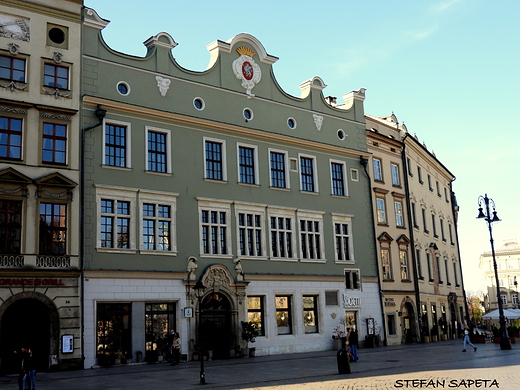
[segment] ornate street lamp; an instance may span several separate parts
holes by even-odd
[[[494,247],[494,242],[492,232],[492,223],[501,221],[500,220],[495,209],[495,204],[493,200],[487,197],[486,193],[484,197],[479,196],[478,200],[479,206],[479,212],[478,219],[483,219],[487,222],[490,235],[490,240],[496,283],[500,328],[501,333],[500,348],[503,350],[511,350],[511,342],[506,331],[506,324],[501,297],[498,273]],[[490,202],[493,209],[492,215],[490,212]],[[483,202],[485,206],[485,213],[483,209]]]
[[[200,384],[202,385],[206,384],[204,368],[204,361],[202,343],[202,300],[206,288],[199,279],[193,287],[193,290],[198,300],[199,314],[198,334],[198,338],[200,349],[199,353],[200,363]]]

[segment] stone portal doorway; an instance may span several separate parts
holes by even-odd
[[[402,317],[403,324],[402,325],[403,329],[403,333],[404,343],[408,344],[412,343],[417,340],[416,336],[415,327],[415,317],[413,305],[409,302],[405,302],[403,306]]]
[[[14,350],[18,350],[25,346],[32,349],[36,362],[36,371],[48,371],[49,367],[49,357],[51,353],[51,340],[56,339],[57,335],[52,336],[51,314],[48,306],[39,300],[28,298],[24,298],[15,301],[6,308],[1,318],[0,346],[1,368],[2,373],[18,373],[20,369],[18,360],[13,353]]]
[[[212,292],[203,299],[202,304],[202,329],[201,327],[202,347],[206,350],[213,350],[213,359],[220,359],[229,358],[229,352],[232,347],[231,314],[231,307],[229,299],[223,293]]]

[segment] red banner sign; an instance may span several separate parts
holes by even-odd
[[[63,280],[61,279],[43,278],[45,279],[39,278],[30,279],[22,278],[0,278],[0,286],[64,286]]]

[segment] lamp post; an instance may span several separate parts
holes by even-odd
[[[500,343],[500,348],[503,350],[511,350],[511,342],[507,335],[505,319],[501,297],[498,273],[494,247],[494,242],[492,232],[492,223],[501,221],[500,220],[495,209],[495,204],[493,200],[487,197],[487,193],[485,196],[479,196],[478,200],[479,206],[479,212],[478,219],[483,219],[487,222],[490,235],[490,239],[494,270],[495,274],[497,294],[501,338]],[[492,205],[493,211],[491,215],[490,208],[490,204]],[[485,213],[483,209],[483,202],[485,207]]]
[[[204,359],[202,351],[203,351],[202,346],[202,305],[201,305],[204,294],[206,288],[200,280],[198,280],[193,288],[195,295],[198,300],[199,315],[198,334],[198,339],[200,347],[199,355],[200,361],[200,384],[202,385],[206,384],[204,368]]]

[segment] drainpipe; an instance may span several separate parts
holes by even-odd
[[[84,349],[84,269],[85,243],[84,235],[85,237],[85,223],[84,219],[85,209],[85,146],[86,132],[103,124],[103,120],[107,111],[98,104],[95,114],[99,122],[95,124],[82,129],[81,133],[80,156],[80,256],[79,263],[81,274],[80,287],[81,301],[80,305],[81,309],[81,346],[83,365],[85,360]]]
[[[418,268],[417,263],[419,260],[417,259],[414,245],[415,241],[414,236],[414,228],[411,210],[411,206],[409,184],[409,176],[408,167],[405,150],[406,148],[405,139],[410,135],[406,132],[404,136],[401,140],[402,146],[402,150],[401,154],[404,178],[407,207],[407,212],[410,240],[412,244],[411,252],[414,277],[414,286],[416,299],[417,321],[418,319],[419,332],[418,334],[420,342],[422,339],[422,317],[420,297]]]
[[[383,293],[381,283],[380,267],[377,252],[377,243],[376,245],[376,263],[378,282],[378,286],[380,294],[379,299],[381,310],[382,317],[383,331],[385,337],[383,343],[384,346],[387,346],[387,335],[386,322],[384,308],[382,300]],[[372,223],[374,242],[376,242],[376,231],[374,221],[374,209],[372,199],[372,185],[371,178],[367,170],[369,160],[361,155],[360,158],[360,162],[364,169],[365,175],[368,177],[369,195]]]

